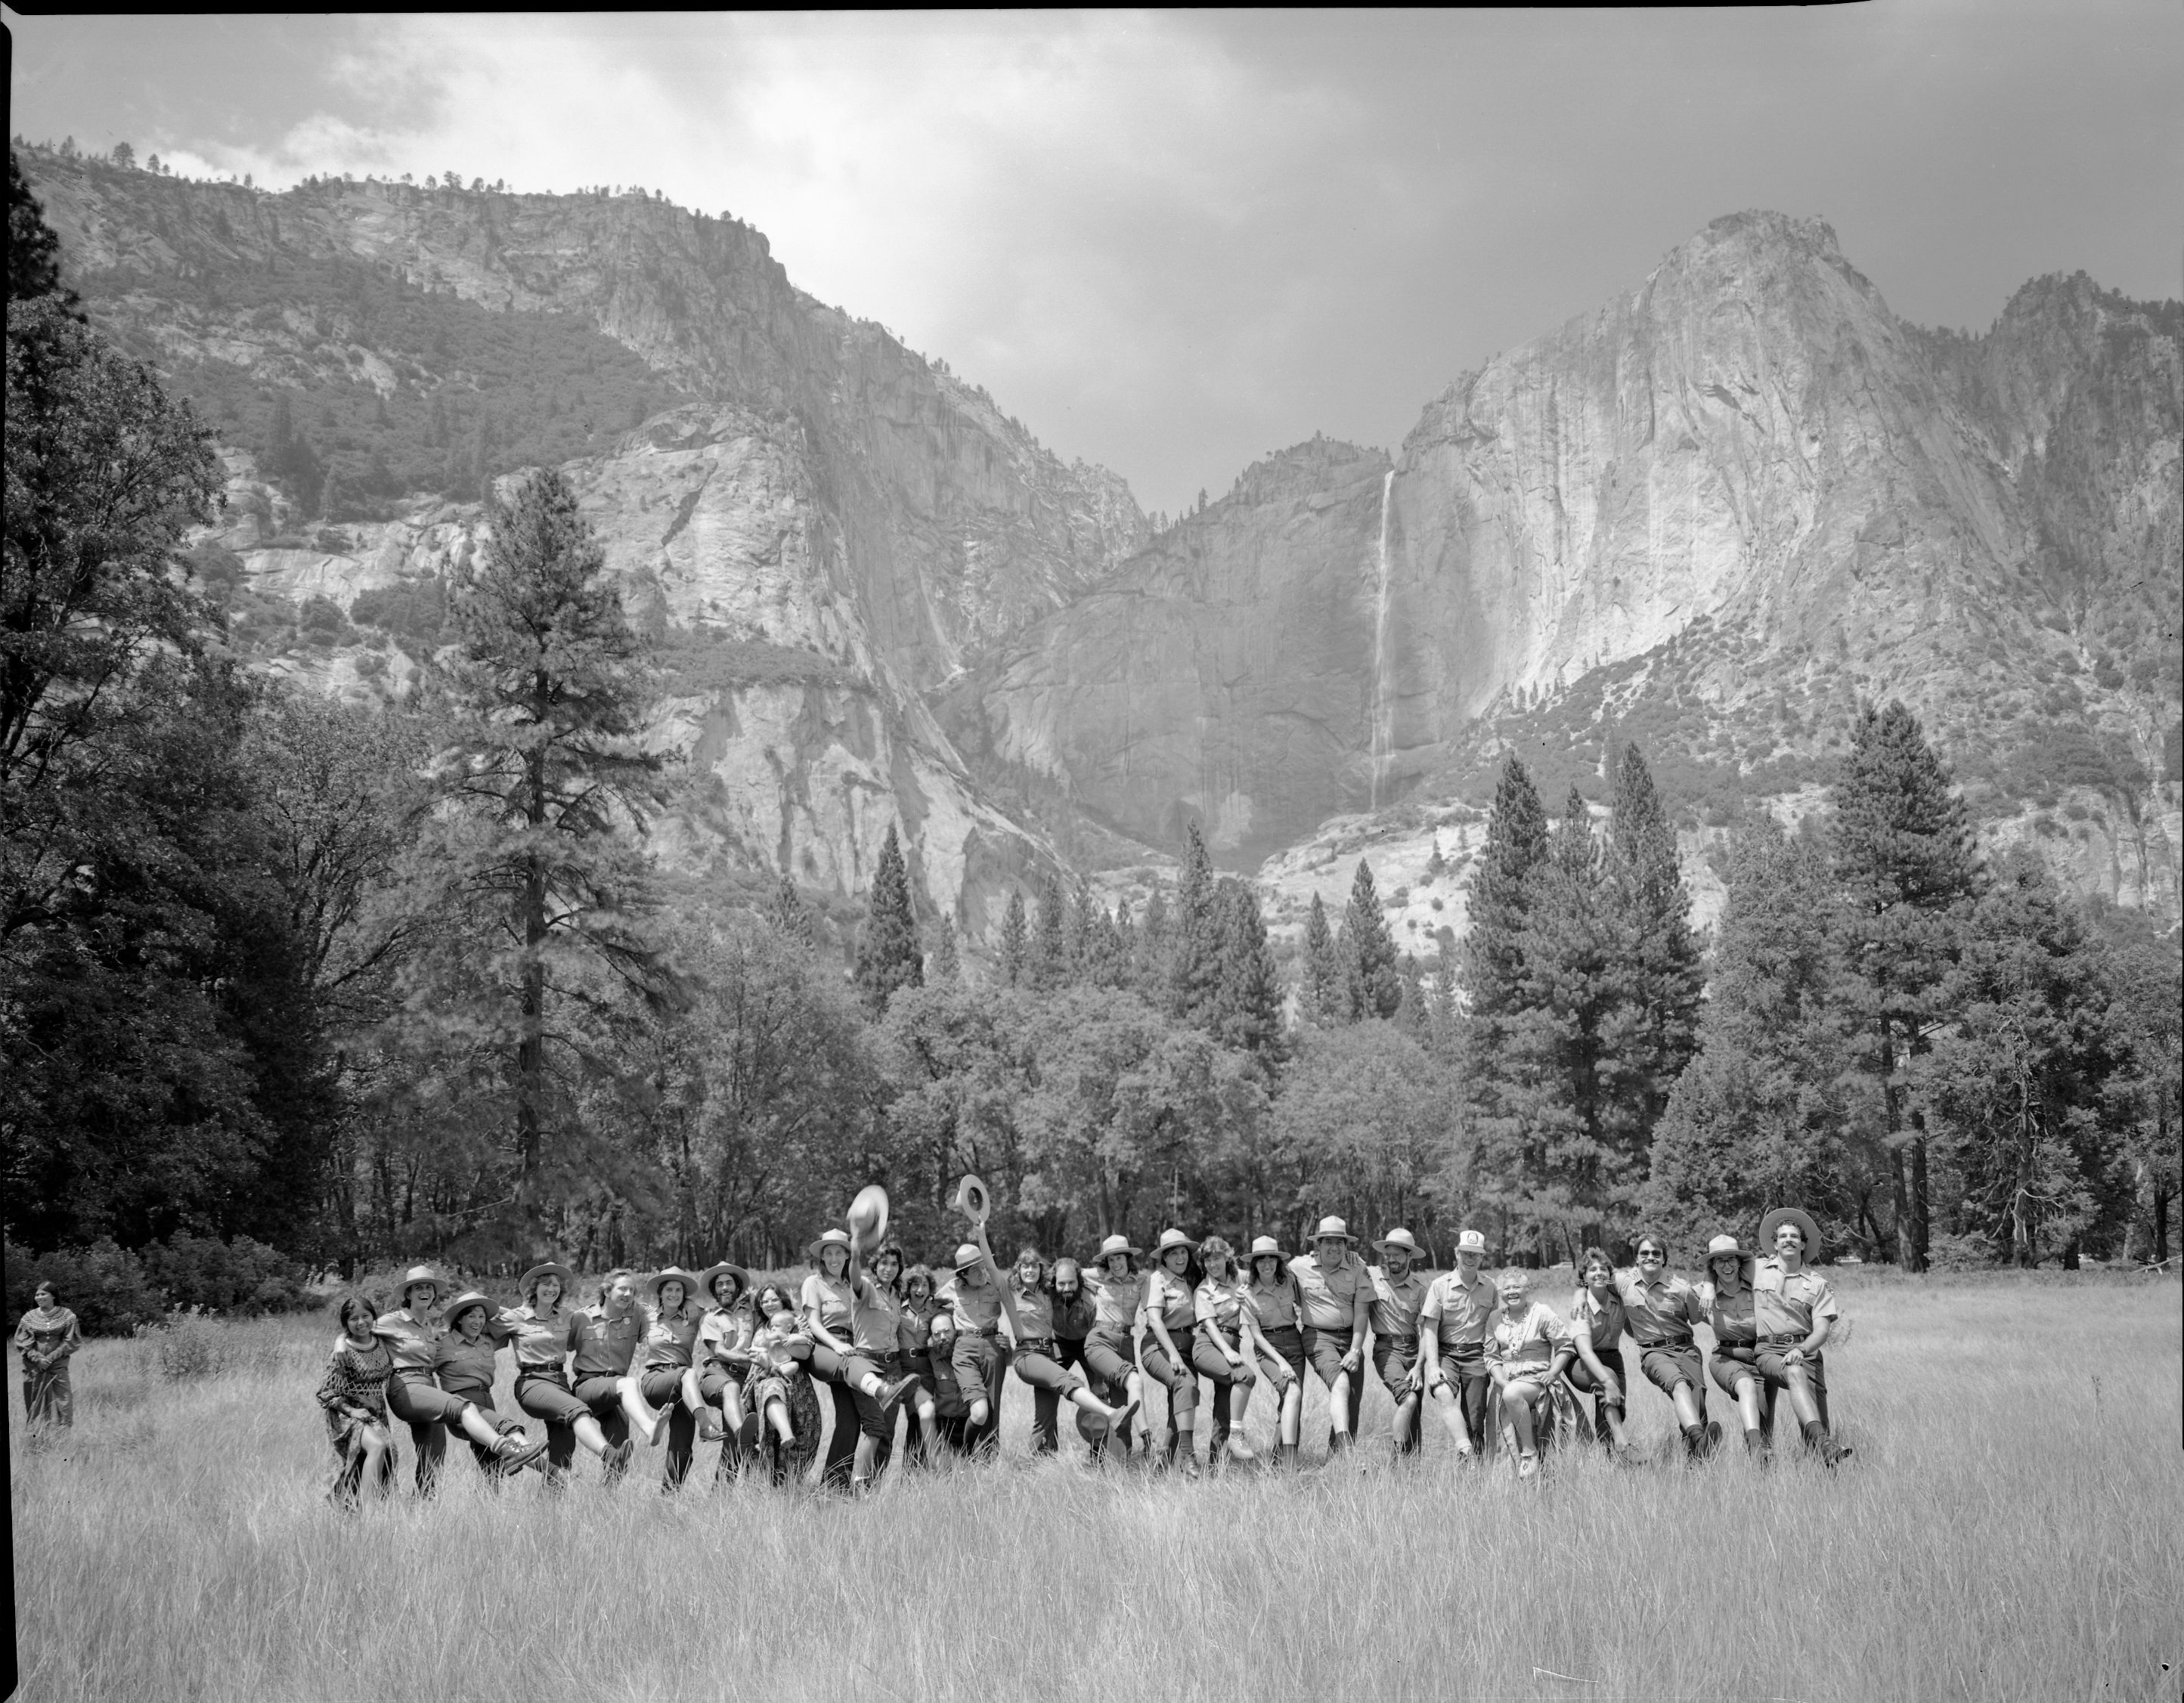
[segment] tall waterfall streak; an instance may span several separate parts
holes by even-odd
[[[1378,543],[1371,735],[1370,807],[1377,810],[1384,769],[1392,754],[1392,706],[1386,690],[1385,671],[1386,643],[1390,606],[1388,539],[1389,511],[1394,472],[1392,466],[1384,477]]]

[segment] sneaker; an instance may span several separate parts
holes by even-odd
[[[1517,1476],[1520,1480],[1534,1478],[1540,1474],[1540,1462],[1536,1454],[1524,1453],[1520,1455],[1517,1469]]]
[[[1226,1458],[1231,1461],[1247,1464],[1254,1462],[1258,1459],[1256,1453],[1243,1442],[1232,1435],[1226,1442],[1224,1450]]]

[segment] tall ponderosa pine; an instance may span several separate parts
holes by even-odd
[[[1961,929],[1961,954],[1947,988],[1954,1019],[1916,1067],[1916,1090],[1934,1125],[1929,1137],[1961,1190],[1960,1229],[1982,1233],[2010,1262],[2026,1267],[2059,1250],[2070,1264],[2078,1239],[2101,1216],[2120,1220],[2127,1211],[2128,1181],[2115,1160],[2119,1144],[2102,1118],[2111,1077],[2127,1066],[2126,1027],[2113,1016],[2099,952],[2036,854],[2020,849],[2003,859]]]
[[[1543,1255],[1555,1249],[1551,1233],[1558,1230],[1567,1244],[1598,1239],[1599,1227],[1619,1192],[1638,1184],[1631,1158],[1608,1138],[1607,1092],[1614,1066],[1608,1044],[1617,1012],[1619,980],[1601,851],[1586,801],[1573,788],[1551,843],[1549,858],[1530,877],[1520,949],[1519,1006],[1507,1021],[1505,1043],[1511,1070],[1506,1110],[1515,1120],[1517,1174],[1503,1180],[1521,1219],[1537,1227]]]
[[[930,984],[943,987],[952,986],[961,979],[960,950],[952,919],[944,918],[939,939],[933,954],[927,979]]]
[[[1304,1023],[1326,1026],[1346,1021],[1346,1002],[1341,962],[1320,895],[1313,893],[1306,927],[1303,957],[1300,973],[1299,1016]]]
[[[1020,890],[1011,889],[1005,911],[999,944],[999,973],[1003,986],[1014,987],[1027,984],[1029,952],[1028,928],[1022,897]]]
[[[630,628],[600,548],[566,478],[550,470],[531,476],[509,500],[488,503],[490,531],[481,560],[457,582],[453,614],[461,647],[451,666],[449,740],[433,771],[442,800],[407,860],[410,903],[425,914],[462,918],[412,964],[408,1000],[415,1024],[446,1032],[496,1060],[518,1172],[517,1210],[532,1222],[546,1205],[556,1136],[578,1138],[577,1083],[615,1073],[620,1047],[616,1020],[629,996],[658,1005],[676,991],[647,922],[655,901],[649,864],[632,843],[659,799],[660,760],[640,741],[650,687],[641,642]]]
[[[1852,1116],[1848,1020],[1837,988],[1836,893],[1825,853],[1811,838],[1789,838],[1770,815],[1741,822],[1729,840],[1728,893],[1713,960],[1711,991],[1698,1024],[1699,1049],[1675,1084],[1653,1140],[1644,1201],[1646,1218],[1683,1242],[1725,1228],[1751,1228],[1768,1206],[1790,1201],[1874,1242],[1879,1235],[1869,1185],[1847,1160],[1844,1142]]]
[[[905,864],[895,826],[890,823],[884,838],[870,894],[867,917],[859,937],[855,980],[872,1016],[884,1016],[889,999],[898,988],[923,984],[922,957]]]
[[[1268,1066],[1279,1063],[1282,1051],[1281,999],[1279,972],[1271,951],[1256,893],[1248,883],[1234,877],[1223,877],[1215,890],[1223,942],[1209,1029],[1223,1046],[1255,1055]]]
[[[1952,1016],[1947,990],[1957,954],[1958,930],[1980,888],[1980,870],[1965,809],[1915,720],[1899,701],[1882,710],[1867,710],[1834,790],[1833,871],[1844,899],[1842,951],[1864,1024],[1864,1067],[1881,1092],[1886,1142],[1895,1187],[1897,1262],[1910,1272],[1926,1269],[1930,1219],[1927,1149],[1923,1116],[1908,1094],[1908,1068],[1927,1050],[1935,1030]]]
[[[1521,935],[1524,927],[1530,877],[1548,857],[1549,832],[1546,814],[1535,785],[1520,760],[1513,755],[1505,761],[1490,814],[1486,835],[1468,897],[1469,930],[1462,956],[1462,978],[1471,1017],[1487,1048],[1492,1047],[1494,1021],[1518,1005],[1522,976]]]
[[[1223,927],[1216,898],[1216,883],[1206,849],[1195,821],[1188,825],[1173,921],[1173,938],[1170,957],[1167,1008],[1172,1015],[1202,1027],[1210,1027],[1216,999],[1223,947]]]
[[[1605,1087],[1602,1126],[1631,1182],[1643,1171],[1647,1148],[1674,1083],[1694,1052],[1702,982],[1698,946],[1690,924],[1691,896],[1682,882],[1676,839],[1640,751],[1625,746],[1616,771],[1609,832],[1606,899],[1616,938],[1618,1007],[1607,1041],[1613,1064]]]
[[[1050,874],[1042,879],[1029,949],[1027,980],[1034,991],[1048,992],[1064,985],[1072,977],[1067,941],[1065,903],[1058,879]]]
[[[1340,943],[1344,956],[1345,996],[1351,1021],[1394,1016],[1402,993],[1394,946],[1388,932],[1368,862],[1361,856],[1346,910]]]

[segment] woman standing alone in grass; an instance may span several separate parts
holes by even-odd
[[[34,1307],[20,1320],[14,1338],[22,1365],[25,1407],[29,1425],[72,1428],[73,1409],[69,1361],[81,1344],[77,1318],[70,1309],[59,1305],[51,1283],[41,1281],[33,1294]]]
[[[1301,1330],[1299,1294],[1278,1241],[1270,1235],[1256,1238],[1251,1249],[1247,1310],[1261,1361],[1279,1394],[1277,1443],[1279,1460],[1293,1463],[1297,1457],[1306,1363]]]
[[[377,1332],[374,1309],[363,1295],[349,1294],[340,1302],[337,1316],[340,1326],[316,1399],[324,1413],[331,1444],[340,1462],[326,1496],[337,1509],[352,1510],[359,1504],[360,1489],[367,1484],[383,1497],[391,1491],[395,1474],[394,1451],[385,1389],[395,1366],[392,1348]]]
[[[499,1321],[513,1340],[517,1367],[516,1400],[524,1411],[545,1422],[549,1481],[564,1482],[579,1443],[616,1474],[627,1466],[632,1446],[626,1438],[610,1440],[590,1406],[573,1391],[567,1368],[572,1355],[582,1347],[589,1333],[588,1314],[563,1305],[564,1295],[574,1276],[566,1266],[550,1261],[526,1272],[518,1283],[526,1304],[502,1312]]]
[[[1763,1461],[1767,1458],[1767,1441],[1763,1427],[1763,1390],[1757,1364],[1757,1341],[1750,1261],[1733,1234],[1714,1236],[1708,1249],[1706,1277],[1699,1289],[1716,1340],[1709,1370],[1715,1384],[1735,1403],[1742,1422],[1747,1453]]]

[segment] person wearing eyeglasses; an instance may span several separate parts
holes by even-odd
[[[1806,1446],[1832,1469],[1853,1451],[1834,1439],[1825,1413],[1825,1384],[1821,1351],[1841,1314],[1829,1283],[1804,1263],[1821,1246],[1817,1224],[1799,1208],[1776,1208],[1762,1220],[1759,1240],[1774,1250],[1756,1261],[1752,1278],[1759,1372],[1770,1389],[1785,1394],[1791,1403]]]
[[[1706,1321],[1706,1308],[1696,1285],[1667,1270],[1669,1244],[1663,1237],[1650,1231],[1638,1238],[1634,1269],[1618,1273],[1617,1285],[1629,1330],[1638,1344],[1644,1376],[1670,1397],[1689,1459],[1703,1459],[1719,1440],[1719,1426],[1710,1428],[1706,1418],[1702,1367],[1693,1327]]]

